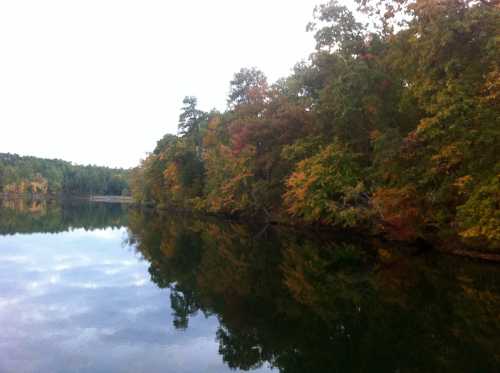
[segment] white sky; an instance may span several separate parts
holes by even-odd
[[[313,34],[305,32],[306,23],[311,21],[313,7],[322,0],[192,0],[188,1],[122,0],[0,0],[0,151],[68,160],[76,163],[128,167],[136,165],[166,132],[175,133],[183,96],[196,95],[202,109],[224,108],[232,75],[242,67],[256,66],[265,72],[270,81],[289,74],[295,62],[308,57],[314,46]]]

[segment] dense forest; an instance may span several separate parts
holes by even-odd
[[[53,159],[48,159],[5,153],[0,153],[0,192],[11,193],[63,194],[70,195],[117,195],[128,194],[128,170],[114,169],[105,167],[73,165],[69,162]]]
[[[272,220],[367,230],[386,234],[389,238],[399,240],[431,239],[440,242],[468,244],[472,247],[498,251],[500,247],[500,50],[499,46],[500,8],[497,0],[357,0],[358,8],[351,10],[335,1],[315,7],[313,20],[306,28],[316,39],[316,49],[309,59],[296,65],[292,74],[271,84],[257,68],[242,68],[231,81],[226,111],[200,111],[195,97],[185,97],[176,135],[168,134],[161,139],[154,150],[131,174],[131,193],[138,202],[236,216],[262,216]]]

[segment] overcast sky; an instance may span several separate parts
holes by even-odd
[[[314,46],[313,36],[305,31],[305,26],[312,18],[313,7],[321,0],[201,0],[197,1],[111,0],[0,0],[0,151],[68,160],[76,163],[128,167],[136,165],[165,133],[175,133],[183,96],[196,95],[203,110],[214,108],[224,109],[231,77],[239,68],[255,66],[263,70],[271,81],[289,74],[295,62],[308,57]]]

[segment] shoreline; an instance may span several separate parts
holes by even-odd
[[[61,199],[59,200],[69,199],[82,200],[94,202],[113,203],[119,203],[134,204],[133,198],[131,196],[105,195],[96,195],[82,196],[76,195],[54,194],[42,194],[20,193],[8,193],[4,192],[0,194],[0,198],[5,199],[20,199],[43,200],[48,200]]]
[[[293,229],[304,230],[311,232],[336,233],[343,232],[343,233],[364,235],[368,237],[379,238],[389,243],[400,243],[401,245],[416,246],[432,250],[443,254],[457,256],[469,259],[481,261],[487,263],[500,264],[500,254],[489,251],[484,251],[471,249],[467,249],[465,245],[460,245],[456,242],[447,245],[443,242],[435,242],[419,239],[416,241],[399,241],[391,240],[380,234],[376,234],[372,232],[364,232],[354,229],[340,229],[332,226],[316,225],[301,225],[292,221],[287,221],[280,219],[271,219],[266,221],[262,219],[255,218],[245,218],[223,214],[210,213],[183,208],[163,207],[159,207],[154,205],[137,203],[132,200],[131,205],[137,208],[153,211],[161,214],[164,213],[189,214],[187,215],[210,217],[242,224],[249,223],[256,223]]]
[[[341,229],[329,226],[313,225],[308,224],[304,225],[297,222],[283,220],[278,218],[267,219],[260,219],[256,217],[250,218],[244,218],[237,216],[232,216],[225,214],[220,214],[191,210],[192,209],[169,207],[161,207],[149,204],[143,204],[135,202],[131,196],[116,196],[96,195],[86,196],[29,194],[9,193],[0,193],[0,199],[21,199],[44,200],[76,200],[101,203],[115,203],[126,204],[141,209],[150,210],[161,213],[189,214],[187,215],[210,217],[242,224],[247,223],[255,223],[309,231],[312,232],[337,233],[363,235],[380,238],[387,242],[399,243],[404,245],[417,246],[426,246],[432,250],[445,254],[492,263],[500,263],[500,254],[488,251],[484,251],[471,249],[467,249],[465,245],[460,245],[456,242],[451,245],[446,245],[442,242],[435,242],[424,240],[421,243],[409,241],[396,241],[390,240],[382,235],[371,232],[364,232],[354,229]]]

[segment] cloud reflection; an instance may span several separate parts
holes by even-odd
[[[75,230],[57,234],[39,234],[6,236],[0,237],[0,323],[2,327],[0,338],[0,372],[110,372],[114,371],[125,372],[221,372],[229,370],[221,360],[214,337],[218,324],[216,318],[195,317],[186,331],[173,330],[168,290],[161,290],[150,282],[146,263],[138,259],[130,247],[122,247],[124,229],[107,229],[95,231]]]

